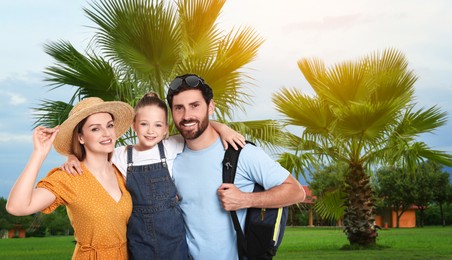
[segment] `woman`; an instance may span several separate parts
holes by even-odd
[[[128,259],[126,234],[127,224],[132,208],[131,198],[120,172],[112,164],[110,159],[115,147],[116,140],[127,131],[133,121],[133,109],[125,102],[105,102],[99,98],[86,98],[78,103],[71,111],[67,120],[59,127],[49,129],[42,127],[38,127],[34,130],[33,139],[34,149],[27,165],[10,192],[7,204],[7,211],[11,214],[19,216],[27,215],[42,211],[46,213],[50,213],[62,204],[67,207],[68,216],[74,229],[74,237],[77,242],[72,259]],[[85,174],[81,176],[72,176],[56,168],[49,172],[47,176],[34,187],[37,175],[42,165],[51,148],[52,142],[57,152],[63,155],[74,154],[82,163],[82,167]]]

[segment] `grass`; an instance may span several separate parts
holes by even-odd
[[[35,237],[19,239],[0,239],[0,259],[11,259],[18,260],[22,259],[31,260],[40,260],[71,259],[72,253],[74,249],[75,245],[72,241],[75,239],[71,236],[62,236],[60,237],[45,237],[41,238]]]
[[[452,259],[452,227],[433,227],[402,229],[394,229],[380,230],[376,243],[382,247],[380,249],[364,250],[341,250],[344,245],[348,245],[348,241],[342,229],[334,228],[309,228],[305,227],[293,228],[288,227],[281,246],[274,260],[297,259]]]
[[[407,229],[391,229],[379,231],[378,243],[383,249],[363,250],[340,250],[343,246],[348,244],[345,234],[339,228],[325,228],[287,227],[283,242],[274,260],[297,259],[396,259],[452,259],[452,227],[431,227]],[[27,260],[70,259],[74,248],[73,237],[47,237],[45,238],[5,239],[0,239],[0,259],[22,259]]]

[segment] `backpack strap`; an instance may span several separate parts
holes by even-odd
[[[225,153],[223,161],[223,183],[234,183],[237,168],[238,164],[239,155],[242,149],[239,145],[236,151],[230,144]],[[245,236],[241,227],[237,216],[236,211],[230,211],[231,218],[236,232],[238,253],[239,260],[242,260],[246,254],[246,249]],[[246,143],[255,144],[251,142],[246,141]]]

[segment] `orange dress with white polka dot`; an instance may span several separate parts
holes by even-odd
[[[77,242],[72,258],[77,260],[86,259],[128,259],[126,232],[127,228],[127,224],[132,210],[132,202],[131,197],[125,186],[125,181],[119,171],[115,168],[115,172],[122,195],[119,201],[115,201],[110,195],[82,163],[83,174],[75,176],[69,174],[56,168],[49,172],[47,176],[38,183],[36,187],[46,188],[56,195],[56,199],[52,205],[42,211],[47,214],[53,212],[59,205],[66,205],[68,216],[74,230],[74,237]]]

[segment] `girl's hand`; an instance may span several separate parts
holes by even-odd
[[[66,162],[61,166],[61,169],[73,175],[79,174],[80,176],[83,172],[83,171],[81,167],[80,162],[77,158],[77,157],[73,155],[69,155]]]
[[[243,148],[244,147],[246,143],[245,141],[245,137],[239,133],[230,128],[226,126],[227,130],[222,132],[220,135],[225,150],[227,150],[229,144],[236,150],[238,150],[238,146],[242,147]]]
[[[227,149],[229,144],[236,150],[238,150],[238,146],[239,146],[243,148],[246,144],[244,136],[238,132],[237,132],[228,126],[224,124],[214,121],[210,121],[210,123],[215,130],[219,134],[223,144],[223,145],[226,151]]]

